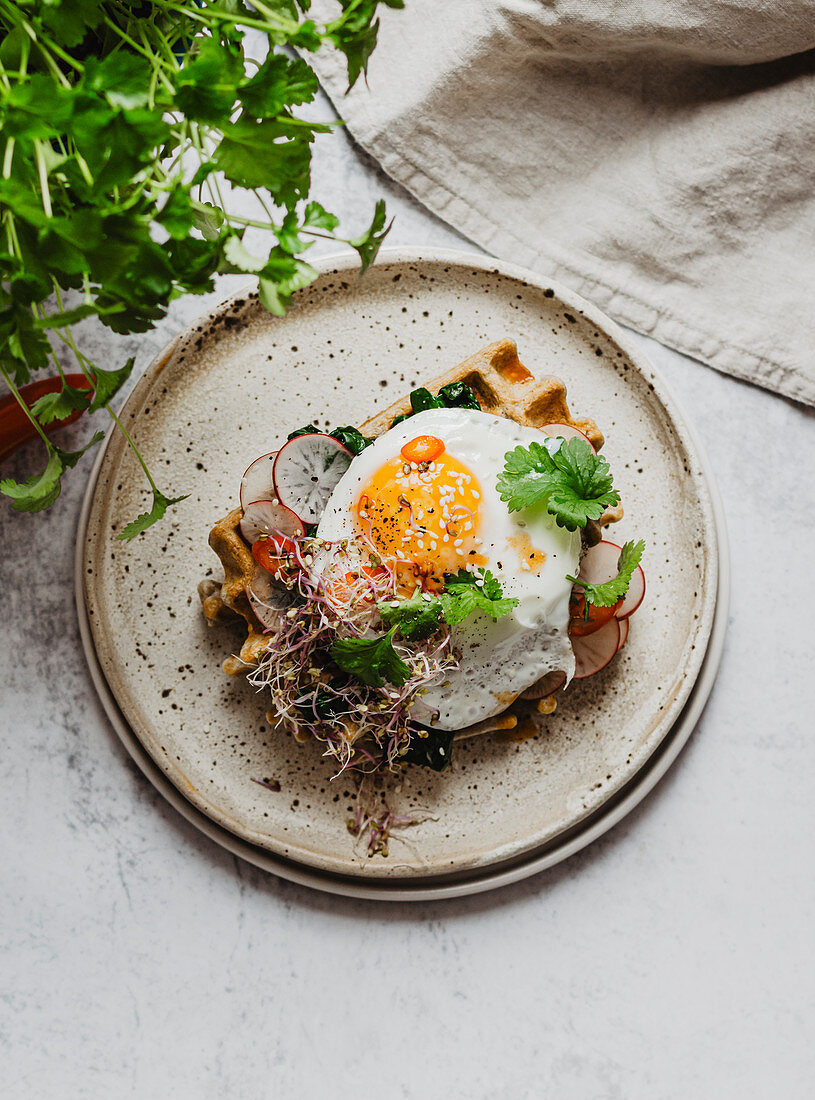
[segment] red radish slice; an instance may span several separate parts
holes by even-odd
[[[593,584],[603,584],[617,575],[621,547],[607,540],[602,540],[586,552],[581,561],[578,576],[580,580]],[[625,620],[638,609],[643,600],[645,592],[645,576],[641,567],[637,566],[633,573],[629,588],[622,604],[616,613],[617,620]]]
[[[621,551],[621,547],[609,541],[603,540],[589,548],[581,560],[578,575],[579,580],[592,584],[602,584],[616,577],[618,573],[618,563]]]
[[[285,611],[294,603],[296,598],[293,593],[281,585],[275,583],[268,573],[258,566],[255,570],[251,584],[246,590],[248,598],[254,612],[263,626],[272,629],[279,626]]]
[[[547,697],[563,686],[566,682],[567,678],[566,673],[560,670],[555,670],[546,674],[539,680],[521,693],[520,698],[527,700],[535,700]]]
[[[574,679],[578,680],[586,678],[605,668],[618,651],[620,635],[620,623],[613,619],[601,629],[589,635],[573,638],[572,642],[576,664]]]
[[[550,437],[567,439],[574,438],[581,438],[595,451],[594,446],[585,434],[571,425],[556,423],[543,426],[539,430]]]
[[[646,587],[644,571],[638,565],[633,574],[629,587],[623,603],[617,612],[616,618],[625,622],[638,609],[644,598]]]
[[[305,533],[304,525],[296,514],[288,508],[273,500],[260,500],[249,503],[240,522],[241,534],[251,546],[261,535],[275,536],[282,535],[291,538],[302,537]]]
[[[630,626],[629,619],[627,618],[619,622],[620,630],[620,639],[618,643],[618,653],[626,643],[628,637]]]
[[[259,457],[246,469],[241,480],[240,491],[240,507],[245,510],[251,502],[269,499],[274,496],[273,467],[278,451],[273,451]]]
[[[274,483],[276,495],[280,502],[290,508],[308,525],[318,522],[334,489],[352,461],[352,453],[331,436],[319,432],[295,437],[287,442],[280,450],[274,464]]]

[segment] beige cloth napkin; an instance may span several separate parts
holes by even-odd
[[[362,80],[347,98],[345,76],[336,58],[320,56],[310,61],[354,137],[392,176],[432,210],[490,253],[560,279],[628,325],[721,370],[804,402],[815,402],[815,0],[406,0],[405,11],[383,11],[379,44],[371,60],[367,88]],[[335,10],[331,0],[314,0],[312,11],[319,19]]]

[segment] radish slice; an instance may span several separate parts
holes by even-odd
[[[574,679],[578,680],[586,678],[605,668],[618,651],[620,635],[620,624],[616,619],[612,619],[601,629],[589,635],[573,638],[572,642],[576,664]]]
[[[274,496],[273,467],[278,451],[273,451],[259,457],[246,469],[241,480],[240,491],[240,506],[244,511],[251,502],[269,499]]]
[[[589,584],[602,584],[616,577],[618,573],[618,563],[621,551],[621,547],[609,541],[603,540],[589,548],[581,560],[578,575],[579,580]]]
[[[626,622],[631,615],[638,609],[644,598],[646,586],[644,572],[639,565],[633,573],[629,588],[623,603],[617,612],[616,619]]]
[[[279,626],[285,611],[297,601],[294,593],[283,586],[275,583],[269,574],[260,567],[256,567],[251,584],[246,590],[247,596],[254,612],[263,626],[272,629]]]
[[[629,619],[627,618],[619,622],[620,630],[620,638],[617,651],[619,652],[625,644],[628,637],[630,626]]]
[[[521,693],[520,698],[527,700],[535,700],[547,697],[563,686],[566,682],[567,678],[566,673],[561,670],[555,670],[546,674],[539,680]]]
[[[606,540],[602,540],[586,552],[581,561],[578,576],[580,580],[593,584],[602,584],[617,576],[621,546]],[[622,604],[616,613],[617,620],[624,620],[634,613],[643,601],[645,590],[645,576],[641,567],[637,566],[633,573],[629,588]]]
[[[288,441],[280,450],[274,464],[274,484],[276,494],[281,503],[292,509],[305,523],[312,524],[318,522],[334,489],[352,461],[352,453],[334,438],[323,433],[314,433],[295,437]]]
[[[241,534],[251,546],[262,535],[281,535],[291,538],[302,537],[305,533],[304,525],[297,515],[290,509],[273,500],[257,500],[247,505],[240,523]]]
[[[581,438],[595,451],[594,446],[585,434],[578,429],[568,424],[555,423],[543,426],[539,430],[550,437],[567,439],[574,438]]]

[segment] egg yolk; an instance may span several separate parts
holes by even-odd
[[[457,572],[468,564],[483,566],[487,560],[480,551],[479,523],[481,486],[468,467],[447,452],[442,441],[430,436],[421,436],[404,445],[400,453],[378,469],[362,491],[357,503],[357,519],[361,533],[385,560],[401,564],[428,588],[439,588],[443,583],[445,574]]]

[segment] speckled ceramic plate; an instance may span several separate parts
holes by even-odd
[[[79,610],[99,688],[118,729],[163,788],[181,793],[194,820],[235,850],[288,877],[353,893],[416,895],[469,888],[482,889],[560,849],[566,855],[605,819],[618,820],[639,777],[663,771],[678,750],[675,732],[701,709],[718,662],[721,640],[706,667],[704,693],[692,696],[716,619],[721,539],[703,460],[663,383],[612,322],[576,295],[527,273],[462,253],[387,251],[362,281],[351,258],[324,262],[318,282],[299,294],[285,320],[268,316],[250,293],[237,296],[177,338],[148,370],[125,405],[124,415],[149,464],[177,491],[192,494],[167,520],[131,544],[116,542],[111,535],[145,505],[140,471],[118,434],[110,436],[89,489],[78,545]],[[646,537],[648,591],[621,656],[593,679],[572,685],[556,713],[523,742],[488,737],[457,745],[454,767],[440,776],[412,768],[388,796],[395,812],[421,817],[421,823],[393,834],[389,856],[369,858],[345,828],[353,791],[348,779],[331,780],[332,769],[315,744],[299,745],[264,723],[264,703],[245,682],[224,676],[219,665],[239,641],[228,629],[207,627],[195,593],[198,580],[220,568],[206,541],[212,521],[233,506],[245,465],[299,423],[353,423],[483,345],[505,336],[514,338],[528,368],[565,379],[573,412],[595,418],[608,439],[605,446],[627,513],[614,535]],[[252,782],[267,776],[279,781],[278,793]]]

